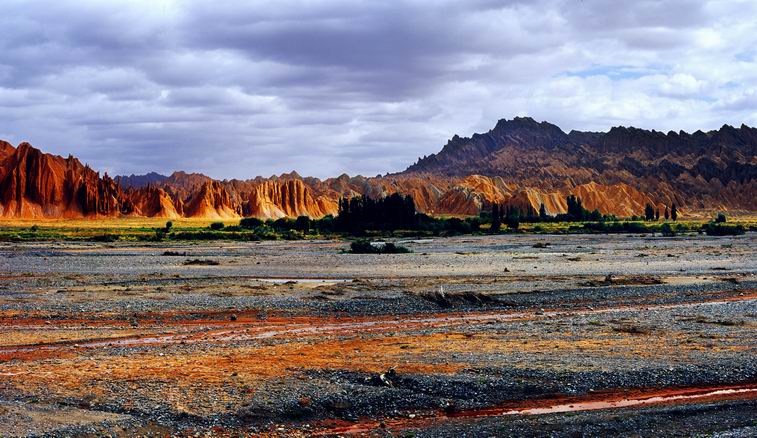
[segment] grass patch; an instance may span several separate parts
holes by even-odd
[[[483,234],[487,232],[485,224],[481,228],[470,226],[468,219],[439,217],[445,219],[444,226],[407,230],[364,230],[357,232],[338,231],[328,227],[328,220],[312,221],[309,229],[297,229],[296,220],[263,221],[255,218],[231,219],[224,221],[191,218],[173,219],[169,228],[165,218],[52,219],[0,219],[0,241],[12,242],[33,241],[93,241],[97,242],[138,241],[198,241],[219,240],[242,241],[361,237],[377,240],[387,238],[418,238],[465,234]],[[521,223],[517,230],[507,229],[502,233],[539,234],[631,233],[640,235],[655,233],[670,235],[701,233],[713,236],[738,235],[748,231],[757,231],[757,219],[747,217],[732,219],[725,223],[699,221],[657,222],[626,221]],[[548,242],[535,244],[534,248],[547,248]]]

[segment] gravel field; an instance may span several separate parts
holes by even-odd
[[[530,235],[472,236],[401,242],[412,254],[358,255],[345,253],[349,243],[334,241],[213,242],[196,244],[76,243],[1,243],[0,249],[0,436],[331,436],[346,435],[395,436],[755,436],[757,426],[757,234],[732,237],[685,236],[673,238],[627,235]]]

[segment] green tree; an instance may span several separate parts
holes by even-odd
[[[500,207],[497,203],[493,203],[492,208],[492,221],[490,229],[492,233],[498,233],[501,228],[501,222]]]
[[[521,216],[520,209],[516,207],[508,207],[506,213],[505,217],[505,221],[509,229],[518,229],[519,227]]]
[[[654,207],[649,203],[648,202],[645,206],[645,219],[646,221],[650,221],[654,220],[655,210],[654,212]]]
[[[311,221],[309,217],[307,216],[301,215],[303,216],[298,216],[298,217],[295,222],[295,229],[304,233],[308,233],[310,231],[311,225]]]
[[[245,217],[247,218],[242,218],[240,221],[240,227],[249,229],[258,227],[263,225],[264,223],[263,221],[257,218],[253,217]]]
[[[548,217],[544,203],[541,203],[540,206],[539,213],[539,217],[542,222],[547,221],[548,219]]]
[[[671,218],[673,221],[677,221],[678,214],[676,205],[673,202],[671,209]]]

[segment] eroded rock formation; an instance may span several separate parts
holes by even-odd
[[[4,158],[0,164],[0,216],[30,218],[47,217],[120,216],[124,197],[121,188],[106,173],[103,177],[71,156],[65,159],[59,156],[43,153],[27,143],[21,143],[16,149],[2,145]]]

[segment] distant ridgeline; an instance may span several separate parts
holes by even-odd
[[[435,216],[477,216],[498,204],[506,216],[523,218],[566,215],[577,217],[567,200],[574,195],[592,215],[624,217],[648,216],[648,205],[655,214],[676,206],[679,214],[720,211],[737,212],[757,212],[757,129],[742,125],[739,129],[726,125],[717,131],[666,133],[619,127],[605,133],[572,131],[567,134],[555,125],[526,118],[499,121],[491,131],[468,138],[455,136],[437,153],[423,158],[403,172],[374,178],[343,175],[322,180],[292,173],[244,180],[215,180],[201,174],[178,172],[165,176],[154,173],[112,178],[101,175],[72,156],[66,158],[41,152],[25,142],[16,147],[0,140],[0,217],[21,218],[144,217],[176,218],[189,217],[224,219],[247,217],[266,219],[305,216],[317,218],[347,214],[347,222],[378,220],[369,218],[365,212],[377,207],[373,203],[395,193],[402,195],[387,202],[402,219],[379,218],[394,227],[396,221],[407,221],[406,210],[399,208],[398,198],[412,197],[417,212]],[[350,198],[348,207],[339,199]]]

